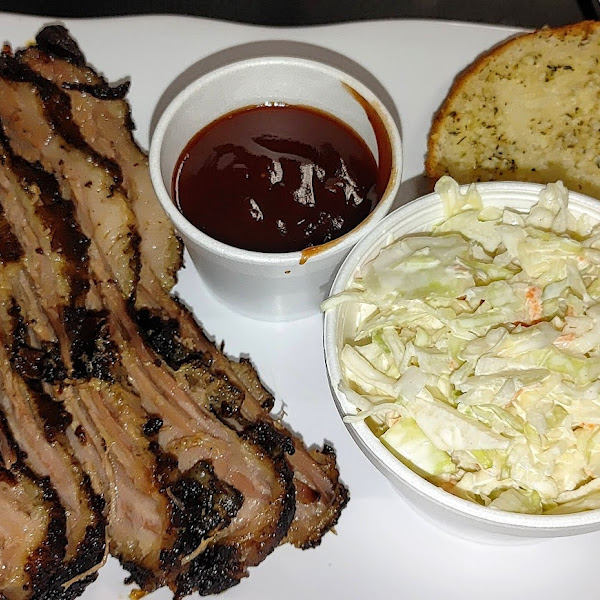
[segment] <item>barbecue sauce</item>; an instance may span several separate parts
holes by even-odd
[[[180,156],[173,175],[173,196],[179,209],[192,224],[211,237],[232,246],[254,251],[269,252],[293,252],[320,245],[344,235],[366,218],[378,202],[387,181],[382,184],[377,164],[368,146],[350,127],[328,114],[303,106],[269,105],[241,109],[228,114],[211,123],[192,138]]]

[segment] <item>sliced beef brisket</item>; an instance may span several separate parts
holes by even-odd
[[[228,555],[226,565],[211,564],[212,576],[206,578],[188,557],[212,535],[229,524],[241,505],[242,497],[236,490],[218,481],[208,463],[181,473],[175,462],[161,451],[155,439],[150,439],[146,431],[149,418],[138,397],[117,381],[122,375],[112,344],[106,333],[106,312],[74,305],[81,304],[79,296],[69,292],[70,282],[80,289],[79,282],[68,276],[71,271],[67,263],[74,258],[67,252],[37,252],[48,233],[53,237],[56,227],[69,227],[82,237],[71,211],[65,210],[58,224],[45,217],[44,202],[59,202],[58,198],[48,193],[49,177],[13,155],[5,140],[3,162],[5,192],[0,203],[14,219],[10,224],[22,240],[23,265],[31,278],[12,292],[20,298],[28,281],[33,289],[23,296],[34,299],[26,316],[19,310],[19,332],[12,346],[13,355],[18,357],[22,373],[31,388],[39,380],[45,381],[43,389],[54,401],[53,409],[44,410],[42,416],[47,430],[54,421],[60,421],[73,453],[89,476],[95,490],[106,502],[107,529],[111,551],[131,572],[133,578],[146,592],[167,584],[177,593],[183,584],[188,591],[212,592],[230,586],[242,568]],[[69,304],[61,306],[53,294],[47,294],[35,275],[51,269]],[[60,376],[48,362],[56,359],[46,349],[58,346],[65,363]],[[87,302],[101,307],[101,300],[95,295],[95,282],[87,284]],[[27,194],[19,194],[19,183],[36,190],[33,199],[36,210],[28,210],[32,200]],[[63,318],[54,331],[43,311],[52,315],[56,310]],[[217,578],[214,572],[219,569],[233,574]],[[88,244],[79,244],[77,251],[84,254]],[[88,264],[83,256],[78,256],[79,263]],[[201,588],[209,578],[209,590]],[[25,172],[25,179],[14,176]],[[24,210],[28,220],[20,219]],[[19,168],[13,171],[13,165],[18,162]]]
[[[333,449],[310,450],[270,414],[274,402],[249,361],[231,361],[207,337],[191,313],[170,294],[182,261],[182,248],[151,187],[146,157],[135,142],[129,106],[124,99],[128,85],[112,87],[86,63],[83,54],[63,26],[48,26],[37,35],[37,44],[13,54],[6,48],[0,58],[0,419],[5,418],[8,436],[0,435],[0,503],[39,516],[39,527],[14,551],[19,554],[8,576],[0,572],[0,598],[72,598],[84,590],[110,550],[131,573],[131,578],[146,592],[168,585],[177,598],[197,591],[203,595],[221,592],[239,582],[283,540],[303,548],[314,547],[336,522],[349,497],[339,480]]]
[[[151,183],[147,156],[138,146],[133,135],[134,126],[129,105],[124,98],[130,86],[126,83],[112,88],[107,80],[86,64],[83,54],[66,29],[59,25],[44,27],[36,37],[36,44],[17,53],[18,59],[40,75],[66,90],[71,102],[73,119],[86,142],[93,150],[118,164],[122,174],[122,184],[137,220],[139,230],[147,233],[141,241],[140,250],[143,257],[141,268],[140,284],[150,290],[155,283],[169,291],[174,285],[178,271],[182,265],[182,245],[167,216],[161,208]]]
[[[138,320],[141,324],[151,311],[159,328],[153,328],[165,341],[164,329],[172,331],[171,349],[160,355],[173,367],[179,368],[185,359],[181,351],[194,357],[203,356],[203,369],[210,372],[210,386],[218,388],[217,399],[227,394],[228,420],[239,430],[251,423],[270,423],[279,433],[290,434],[268,414],[272,406],[272,397],[264,388],[250,362],[229,361],[208,339],[190,312],[168,295],[169,286],[163,284],[174,280],[173,274],[180,266],[180,258],[173,243],[174,233],[151,187],[147,170],[138,168],[146,159],[133,140],[129,107],[119,89],[112,94],[107,92],[110,88],[106,80],[85,63],[84,55],[63,26],[51,26],[42,30],[36,38],[37,44],[18,53],[18,59],[42,76],[67,90],[73,107],[73,120],[79,127],[82,136],[91,147],[121,165],[127,196],[137,220],[142,264],[135,305],[141,313]],[[309,547],[318,544],[323,534],[335,524],[348,499],[347,489],[340,483],[331,448],[309,451],[297,436],[293,439],[294,453],[289,459],[293,469],[297,491],[297,515],[286,540],[300,547]],[[173,348],[180,350],[180,357],[173,357]],[[166,346],[155,345],[159,354]]]
[[[39,385],[31,389],[23,377],[21,366],[23,357],[16,349],[15,341],[23,332],[20,309],[13,295],[14,291],[20,292],[26,285],[20,261],[22,250],[18,241],[12,234],[3,213],[0,217],[0,280],[2,284],[0,291],[0,407],[11,435],[20,449],[25,465],[39,478],[49,478],[67,514],[66,527],[67,540],[65,557],[61,570],[61,585],[65,586],[66,597],[76,597],[96,576],[96,571],[105,556],[105,534],[100,499],[93,494],[88,480],[69,451],[62,427],[63,421],[60,414],[54,416],[52,427],[44,421],[43,413],[48,407],[48,399]],[[38,356],[33,356],[31,361],[35,368]],[[43,326],[44,317],[40,316],[39,323]],[[30,301],[24,294],[23,301]]]
[[[61,593],[60,572],[62,568],[66,545],[66,518],[65,511],[48,480],[38,478],[23,465],[20,453],[9,433],[4,417],[0,413],[0,514],[11,517],[2,519],[0,525],[0,589],[7,600],[40,600],[51,597],[59,598]]]
[[[125,199],[120,183],[120,170],[117,165],[92,150],[83,139],[72,119],[69,97],[53,84],[35,73],[12,57],[5,54],[0,57],[0,120],[14,153],[33,164],[38,164],[56,177],[62,197],[67,199],[80,198],[84,201],[75,205],[77,220],[83,230],[97,230],[97,248],[89,248],[90,254],[95,253],[98,260],[118,283],[121,290],[128,298],[133,297],[139,274],[139,240],[135,218]]]

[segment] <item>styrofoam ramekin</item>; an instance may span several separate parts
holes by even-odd
[[[550,515],[530,515],[507,512],[485,507],[455,496],[421,477],[396,458],[373,433],[364,422],[346,424],[348,430],[357,444],[375,466],[418,511],[443,527],[460,536],[487,542],[501,542],[582,534],[600,529],[600,509],[572,514]],[[438,195],[433,193],[417,199],[399,208],[382,220],[375,229],[358,243],[346,258],[336,276],[330,294],[337,294],[347,288],[360,268],[392,241],[409,234],[431,231],[432,226],[443,218],[442,204]],[[324,319],[324,349],[328,376],[335,403],[341,416],[355,413],[356,409],[339,389],[342,378],[339,356],[344,344],[356,330],[356,309],[350,304],[326,312]],[[505,207],[525,211],[537,202],[542,185],[522,182],[494,182],[476,184],[485,206]],[[570,191],[569,208],[576,215],[585,213],[600,223],[600,201]],[[463,193],[467,186],[461,187]]]
[[[201,77],[187,87],[167,106],[158,123],[151,140],[149,158],[152,181],[162,206],[180,234],[200,275],[216,296],[233,309],[252,318],[276,321],[296,319],[318,313],[320,302],[325,298],[336,270],[353,245],[372,230],[391,208],[401,180],[402,154],[400,134],[393,117],[375,93],[358,80],[341,70],[316,61],[284,56],[254,58],[233,63],[215,70]],[[373,127],[373,116],[382,126],[391,150],[392,168],[385,192],[376,207],[364,221],[344,236],[315,248],[311,252],[267,253],[244,250],[220,242],[202,233],[185,218],[171,199],[171,183],[173,171],[181,152],[194,134],[219,117],[240,108],[263,105],[270,102],[313,107],[336,117],[354,129],[364,140],[378,160],[377,127]]]

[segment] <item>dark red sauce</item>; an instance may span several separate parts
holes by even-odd
[[[179,157],[173,176],[173,196],[178,207],[187,219],[200,230],[217,240],[239,248],[265,252],[291,252],[322,244],[341,236],[355,227],[372,211],[383,191],[376,161],[365,142],[348,126],[330,115],[307,107],[286,105],[250,107],[233,112],[213,122],[195,135]]]

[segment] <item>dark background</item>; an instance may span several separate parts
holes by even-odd
[[[66,18],[77,17],[114,16],[130,14],[182,14],[254,24],[280,26],[309,25],[369,19],[404,18],[429,18],[466,21],[527,27],[538,27],[544,25],[562,25],[586,19],[600,19],[600,8],[598,0],[94,0],[67,1],[63,0],[0,0],[0,11]]]

